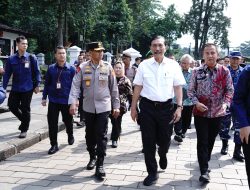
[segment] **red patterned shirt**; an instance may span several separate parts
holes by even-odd
[[[209,69],[206,64],[198,68],[195,68],[193,71],[190,84],[188,91],[188,95],[191,100],[195,104],[199,102],[203,104],[208,107],[208,110],[204,112],[200,112],[195,106],[193,112],[194,116],[199,116],[211,118],[220,117],[225,115],[225,112],[222,106],[225,102],[229,107],[233,96],[234,90],[232,80],[229,69],[221,65],[217,64],[214,69]]]

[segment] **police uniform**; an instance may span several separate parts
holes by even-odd
[[[12,82],[12,88],[8,100],[8,105],[10,110],[21,122],[19,129],[21,133],[25,133],[28,131],[31,117],[30,112],[30,106],[32,98],[33,90],[39,85],[41,81],[40,72],[36,57],[26,52],[21,56],[17,53],[9,57],[6,64],[5,68],[5,72],[3,78],[3,88],[6,89],[11,75],[13,75]],[[18,136],[21,138],[26,136]]]
[[[73,80],[70,95],[70,101],[75,102],[79,96],[80,91],[80,87],[82,84],[83,92],[83,108],[85,116],[86,132],[86,139],[87,149],[90,155],[90,160],[94,161],[97,154],[97,166],[99,160],[103,166],[103,161],[106,154],[107,137],[108,125],[108,119],[111,109],[119,109],[120,105],[118,88],[114,72],[112,67],[109,63],[101,61],[97,66],[90,60],[81,65],[81,71],[77,73]],[[91,44],[97,47],[102,46],[99,44]],[[91,46],[89,49],[93,48]],[[93,169],[92,167],[88,169]]]

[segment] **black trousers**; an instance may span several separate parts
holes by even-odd
[[[111,140],[113,141],[117,141],[120,136],[121,132],[121,127],[122,119],[123,115],[120,115],[116,118],[115,118],[111,115],[110,117],[112,125]]]
[[[168,151],[170,145],[172,132],[173,132],[173,124],[169,124],[172,119],[174,110],[173,105],[170,100],[168,103],[160,104],[155,104],[151,102],[144,98],[142,98],[139,105],[140,109],[141,129],[142,135],[142,139],[145,161],[148,174],[157,174],[157,162],[155,157],[156,151],[156,145],[160,146],[159,147],[158,152],[160,156],[165,156]]]
[[[86,134],[85,136],[86,140],[87,149],[91,157],[92,156],[97,155],[98,157],[102,157],[106,156],[107,137],[108,125],[108,119],[110,112],[108,111],[109,112],[98,113],[100,114],[94,113],[84,112],[85,116],[85,120],[86,128],[85,130]]]
[[[33,92],[33,90],[26,92],[17,92],[11,91],[9,95],[8,101],[8,105],[11,112],[21,121],[21,126],[20,124],[19,129],[21,132],[25,132],[28,131],[31,117],[30,111],[31,111],[30,105],[31,103]]]
[[[247,173],[248,180],[249,190],[250,188],[250,140],[249,140],[248,144],[244,143],[243,144],[243,151],[245,158],[246,173]],[[250,139],[250,135],[249,134],[249,139]]]
[[[48,109],[47,117],[49,129],[49,135],[51,146],[56,145],[58,144],[57,140],[58,126],[59,113],[60,111],[62,115],[62,119],[66,127],[66,131],[68,135],[69,136],[73,135],[73,117],[69,112],[69,108],[70,106],[66,104],[59,104],[51,102],[49,102]]]
[[[194,122],[196,130],[197,138],[197,153],[200,170],[201,174],[204,174],[208,169],[208,161],[210,161],[212,151],[216,137],[217,136],[220,129],[220,123],[222,118],[221,117],[215,118],[209,118],[197,116],[194,116]]]
[[[183,107],[181,118],[179,121],[174,124],[174,130],[177,136],[178,135],[184,134],[188,131],[187,130],[191,124],[192,116],[192,114],[193,106],[183,106]],[[176,106],[178,105],[174,104],[175,109],[178,107]]]

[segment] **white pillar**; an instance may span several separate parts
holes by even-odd
[[[71,47],[67,50],[69,54],[70,59],[69,62],[70,64],[74,64],[74,63],[78,58],[78,56],[81,50],[82,49],[76,46],[73,46]]]
[[[45,63],[45,57],[43,53],[40,53],[36,55],[38,64],[40,65],[44,65]]]

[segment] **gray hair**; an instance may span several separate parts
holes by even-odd
[[[191,63],[195,60],[188,54],[185,54],[181,57],[180,62],[182,62],[184,60],[188,59],[189,63]]]

